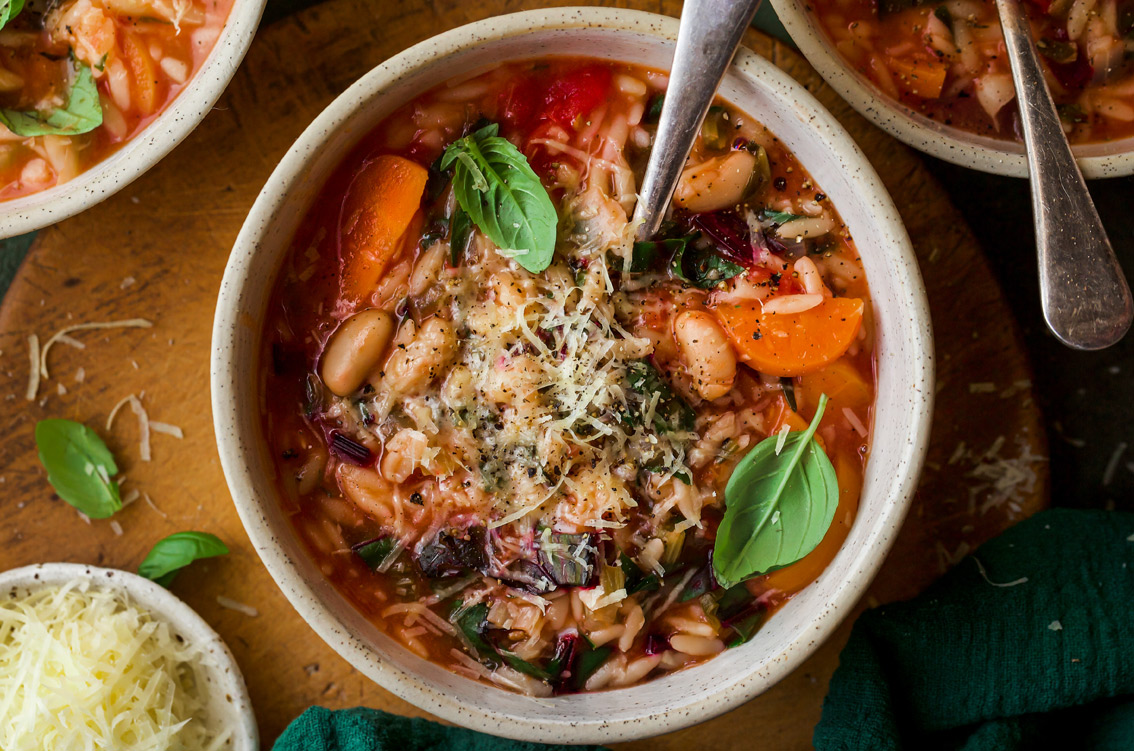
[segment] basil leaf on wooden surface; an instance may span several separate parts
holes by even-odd
[[[476,225],[500,250],[501,254],[513,258],[524,268],[533,273],[542,272],[550,263],[554,253],[558,215],[549,195],[521,152],[509,141],[497,135],[498,125],[490,124],[452,143],[443,154],[440,164],[441,169],[454,168],[453,185],[458,203]]]
[[[0,0],[0,29],[3,29],[5,25],[18,15],[24,7],[24,0]]]
[[[44,135],[79,135],[93,130],[102,124],[103,115],[96,84],[89,66],[80,65],[68,96],[65,106],[48,113],[0,108],[0,122],[17,135],[28,137]]]
[[[122,508],[119,484],[110,478],[119,472],[113,456],[102,440],[92,429],[81,423],[62,419],[46,419],[38,422],[35,431],[35,438],[40,460],[48,474],[47,479],[61,499],[89,517],[101,519],[109,517]]]
[[[196,560],[228,554],[229,550],[225,544],[213,534],[195,531],[185,531],[172,534],[156,543],[139,566],[138,571],[139,575],[152,580],[167,588],[181,569]]]
[[[791,564],[803,558],[819,544],[832,522],[839,498],[837,479],[833,465],[813,438],[825,410],[828,398],[823,394],[814,418],[806,431],[789,433],[778,454],[779,436],[771,436],[760,443],[737,464],[725,488],[726,510],[718,530],[713,552],[714,573],[720,585],[727,588],[745,580]]]

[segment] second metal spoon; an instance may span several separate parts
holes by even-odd
[[[1075,349],[1094,350],[1108,347],[1120,340],[1130,327],[1134,312],[1130,289],[1073,156],[1041,68],[1026,13],[1018,0],[996,0],[1013,74],[1028,161],[1036,236],[1042,309],[1049,328],[1062,342]]]

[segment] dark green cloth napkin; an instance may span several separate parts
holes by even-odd
[[[360,708],[332,711],[322,707],[311,707],[291,723],[274,745],[273,751],[567,751],[607,751],[600,746],[565,746],[513,741],[465,729],[445,726],[423,719],[403,717],[372,709]]]
[[[887,605],[859,617],[833,677],[813,743],[819,751],[920,751],[924,750],[1013,751],[1019,749],[1134,750],[1134,514],[1056,509],[1038,514],[987,543],[926,592],[910,602]]]

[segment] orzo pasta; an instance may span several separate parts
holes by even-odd
[[[431,90],[397,110],[361,142],[313,201],[277,280],[264,332],[264,428],[278,468],[282,504],[325,575],[372,621],[413,652],[473,678],[537,696],[624,686],[690,665],[750,639],[769,615],[822,571],[848,533],[857,505],[874,396],[873,337],[868,290],[854,243],[831,202],[780,142],[755,120],[722,103],[709,113],[660,239],[636,244],[631,216],[666,80],[662,73],[626,65],[556,58],[501,66]]]
[[[1018,109],[1002,32],[993,0],[813,0],[811,6],[831,43],[848,64],[871,80],[883,93],[940,122],[994,138],[1019,140]],[[1025,0],[1025,5],[1050,87],[1066,131],[1073,143],[1109,141],[1134,135],[1134,0]]]

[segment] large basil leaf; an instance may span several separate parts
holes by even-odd
[[[19,14],[25,5],[24,0],[0,0],[0,29],[4,28],[4,26]]]
[[[138,572],[141,576],[150,579],[167,588],[181,569],[196,560],[228,554],[229,550],[225,544],[213,534],[195,531],[184,531],[170,535],[156,543],[139,566]]]
[[[791,564],[803,558],[819,544],[832,522],[839,498],[837,478],[831,462],[813,439],[827,404],[827,396],[822,395],[814,418],[806,431],[789,433],[778,455],[776,449],[779,438],[774,435],[761,442],[738,463],[725,488],[726,511],[718,530],[713,552],[714,573],[720,585],[727,588],[747,579]]]
[[[65,106],[49,113],[31,112],[0,108],[0,122],[17,135],[28,137],[44,135],[79,135],[93,130],[102,124],[103,115],[96,83],[88,66],[80,65]]]
[[[91,518],[107,518],[122,508],[119,484],[110,478],[119,472],[111,452],[99,436],[85,424],[63,419],[47,419],[37,422],[35,430],[35,438],[40,460],[47,472],[47,479],[61,499]]]
[[[554,253],[558,216],[549,195],[521,152],[507,140],[496,135],[499,126],[491,124],[449,145],[441,158],[440,169],[454,169],[453,185],[457,201],[473,222],[505,255],[512,257],[523,267],[533,273],[542,272],[550,263]]]

